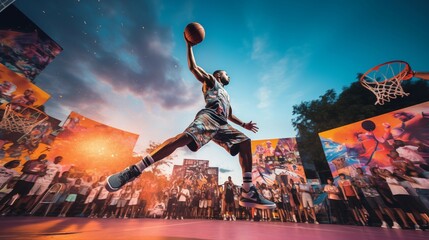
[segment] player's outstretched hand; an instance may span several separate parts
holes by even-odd
[[[249,123],[245,123],[244,128],[251,131],[255,133],[258,132],[259,128],[258,128],[256,123],[253,123],[251,120]]]

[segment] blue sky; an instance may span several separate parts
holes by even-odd
[[[231,96],[234,114],[243,120],[257,122],[261,131],[256,134],[245,132],[253,139],[292,137],[296,135],[291,125],[292,106],[304,101],[316,99],[328,89],[335,89],[338,93],[344,87],[356,80],[356,74],[365,71],[374,65],[396,59],[408,61],[415,70],[428,71],[429,35],[427,28],[429,21],[429,2],[424,0],[401,1],[397,0],[360,1],[328,0],[320,1],[312,0],[226,1],[136,0],[132,1],[92,0],[37,1],[17,0],[14,4],[65,49],[36,79],[37,85],[51,94],[53,98],[45,105],[48,114],[64,121],[71,110],[117,128],[140,134],[135,151],[142,151],[150,141],[160,142],[183,131],[193,119],[197,111],[204,106],[200,83],[190,74],[187,65],[183,29],[190,22],[200,22],[206,30],[206,40],[194,47],[197,64],[209,72],[219,69],[226,69],[231,77],[231,83],[227,88]],[[195,154],[183,149],[176,153],[180,159],[184,157],[211,160],[211,165],[221,167],[226,173],[221,175],[221,182],[230,174],[237,182],[241,181],[238,159],[230,156],[221,148],[211,143]]]

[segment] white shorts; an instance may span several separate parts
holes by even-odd
[[[94,196],[88,196],[85,201],[84,204],[88,204],[93,202],[95,198],[95,194]]]
[[[37,196],[43,194],[49,187],[50,183],[39,182],[35,182],[35,183],[31,189],[28,194],[28,196],[32,196],[35,195]]]
[[[130,206],[134,206],[138,204],[138,199],[137,198],[133,198],[129,201],[128,205]]]
[[[302,193],[302,206],[305,208],[310,207],[314,207],[313,200],[310,194],[308,193]]]
[[[112,198],[109,204],[110,206],[114,205],[113,206],[118,204],[119,198]]]
[[[200,200],[199,203],[199,208],[207,208],[207,200]]]

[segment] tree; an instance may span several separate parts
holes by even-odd
[[[424,102],[429,100],[429,81],[421,80],[415,81],[403,81],[403,87],[405,92],[410,93],[408,97],[394,99],[382,105],[374,105],[376,98],[372,93],[361,86],[358,82],[354,82],[348,87],[344,88],[339,96],[333,89],[327,90],[325,94],[321,96],[316,100],[301,103],[293,106],[293,114],[295,117],[292,121],[292,125],[298,132],[298,140],[299,148],[307,176],[311,178],[320,177],[323,183],[331,174],[321,144],[318,133],[389,112]],[[313,163],[315,167],[315,172],[310,170]],[[359,78],[361,74],[356,75]]]
[[[167,175],[162,171],[164,166],[172,166],[173,162],[175,156],[170,155],[162,160],[154,163],[149,167],[140,175],[139,180],[144,191],[141,194],[141,199],[145,199],[147,206],[152,207],[156,201],[164,200],[163,198],[164,196],[162,192],[170,186],[170,182],[167,178]],[[145,151],[148,155],[158,148],[162,144],[150,141],[148,146]]]
[[[168,166],[168,167],[172,165],[175,156],[174,155],[170,155],[160,161],[156,162],[150,166],[150,168],[146,171],[151,171],[153,174],[157,176],[164,175],[162,172],[162,167],[164,166]],[[151,141],[150,141],[148,146],[145,151],[148,155],[149,154],[156,150],[156,149],[162,144]]]

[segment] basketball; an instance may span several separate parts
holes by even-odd
[[[205,35],[205,31],[202,25],[196,22],[195,22],[188,24],[185,29],[185,39],[193,45],[195,45],[199,43],[204,40]]]

